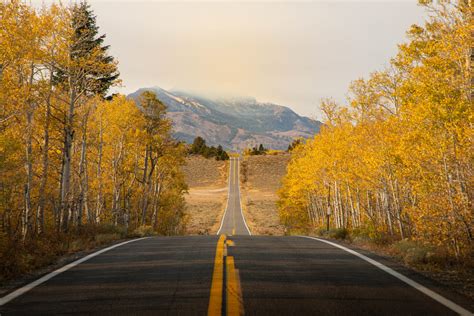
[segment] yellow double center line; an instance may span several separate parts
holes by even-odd
[[[232,175],[233,181],[236,187],[240,186],[239,185],[238,180],[238,160],[234,158],[233,163],[234,167],[232,168],[233,170]],[[236,224],[236,215],[235,208],[233,208],[233,224],[232,235],[235,235],[236,233],[235,222]],[[230,199],[230,194],[229,197]],[[233,203],[235,203],[234,201]]]
[[[243,315],[242,296],[241,291],[239,274],[237,269],[235,269],[234,258],[231,256],[227,256],[227,246],[234,246],[233,241],[226,239],[226,235],[220,235],[217,245],[210,296],[208,311],[208,315],[212,316],[223,315]],[[225,307],[224,304],[224,297],[225,299]]]

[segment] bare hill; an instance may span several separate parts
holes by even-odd
[[[286,173],[286,168],[290,158],[290,154],[285,153],[277,155],[249,156],[244,157],[241,167],[241,197],[244,214],[248,225],[254,235],[283,235],[284,231],[283,227],[279,222],[278,210],[276,204],[278,199],[277,192],[280,187],[282,178]]]
[[[217,161],[214,159],[207,159],[200,156],[187,157],[187,163],[183,169],[187,183],[189,187],[189,192],[186,196],[187,234],[195,235],[198,234],[214,234],[218,231],[219,224],[224,212],[225,205],[227,198],[227,185],[228,165],[228,161]]]

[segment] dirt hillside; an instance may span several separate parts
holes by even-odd
[[[228,161],[216,161],[214,158],[208,159],[198,156],[187,158],[187,164],[183,169],[189,189],[189,194],[186,195],[187,209],[186,207],[187,221],[187,234],[193,235],[200,234],[215,234],[218,230],[221,219],[223,215],[227,197],[227,189]]]
[[[284,232],[283,226],[279,223],[278,211],[276,206],[276,202],[278,198],[277,192],[280,187],[282,177],[286,174],[286,167],[290,159],[290,155],[286,153],[276,155],[250,156],[244,156],[241,166],[241,196],[243,211],[248,225],[253,235],[282,235]]]

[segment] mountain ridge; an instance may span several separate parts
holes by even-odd
[[[191,143],[196,136],[200,136],[207,140],[208,145],[216,145],[220,144],[227,149],[242,149],[261,144],[274,149],[286,149],[293,139],[302,137],[307,138],[319,132],[321,122],[299,115],[288,107],[268,102],[259,102],[253,97],[212,98],[178,90],[166,90],[159,87],[141,88],[127,96],[137,101],[140,94],[146,91],[152,91],[156,93],[158,99],[166,105],[168,109],[167,115],[173,122],[174,134],[176,138]]]

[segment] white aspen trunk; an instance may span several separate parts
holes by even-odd
[[[405,237],[402,218],[402,209],[399,196],[400,196],[399,191],[398,185],[398,181],[396,178],[395,181],[391,180],[390,183],[394,205],[395,211],[396,209],[396,214],[398,222],[399,230],[401,239],[404,239]]]
[[[310,225],[314,225],[313,210],[313,202],[312,197],[310,193],[307,193],[308,206],[307,207],[307,214]]]
[[[159,203],[159,199],[161,191],[161,181],[162,183],[161,176],[159,178],[158,176],[154,187],[154,194],[153,192],[154,198],[153,207],[152,222],[155,228],[157,228],[158,222],[158,215]]]
[[[102,182],[102,166],[103,144],[103,132],[102,117],[100,117],[99,130],[99,147],[98,154],[97,169],[96,173],[98,182],[98,187],[96,199],[95,218],[95,223],[100,224],[103,205]]]
[[[390,235],[393,236],[394,232],[393,231],[392,219],[391,214],[389,199],[389,196],[387,192],[386,187],[382,193],[383,203],[384,204],[382,204],[384,208],[386,213],[387,221],[388,226]]]
[[[76,197],[77,187],[79,183],[78,182],[76,177],[74,177],[73,168],[73,163],[72,159],[76,154],[77,148],[76,143],[73,138],[73,141],[71,147],[71,180],[69,196],[70,196],[69,202],[68,221],[68,228],[72,225],[76,225],[77,224],[76,219],[77,221],[77,201]]]
[[[362,215],[360,209],[361,202],[360,201],[360,192],[358,186],[356,191],[357,195],[356,207],[357,217],[357,222],[359,227],[361,226],[362,222]]]
[[[113,176],[113,193],[112,208],[112,212],[114,219],[114,224],[117,225],[118,223],[118,208],[120,197],[120,189],[117,177],[117,173],[114,169]]]
[[[144,167],[142,185],[143,183],[143,192],[141,206],[141,213],[142,211],[141,218],[141,225],[145,225],[146,223],[146,216],[148,204],[148,181],[147,177],[148,169],[149,151],[149,147],[147,144],[146,148],[145,153]]]
[[[34,107],[33,102],[29,97],[26,103],[27,108],[26,111],[26,123],[27,121],[25,140],[26,145],[25,148],[25,159],[26,179],[24,187],[24,210],[22,218],[22,237],[24,241],[27,237],[27,236],[31,230],[31,210],[32,208],[31,195],[33,176],[32,148],[33,130],[33,125]],[[34,78],[34,66],[33,62],[30,66],[30,74],[28,83],[30,88],[32,86]]]
[[[346,229],[348,220],[347,215],[347,210],[346,203],[344,203],[342,196],[342,188],[338,188],[338,201],[341,214],[342,223],[341,227]]]
[[[320,218],[319,213],[320,215],[319,200],[319,196],[312,194],[312,203],[313,207],[312,210],[313,216],[314,226],[318,225],[319,227],[320,223]]]
[[[120,203],[121,180],[119,182],[119,172],[123,155],[123,147],[124,139],[122,135],[118,145],[118,157],[117,154],[117,150],[114,151],[113,168],[113,196],[112,211],[115,217],[115,225],[119,224],[118,223],[119,212],[118,210]]]
[[[347,185],[347,191],[349,202],[351,218],[352,227],[354,228],[358,226],[357,224],[356,217],[355,213],[353,200],[350,188],[348,184]]]
[[[153,154],[151,146],[150,147],[149,152],[148,159],[150,163],[148,174],[146,177],[145,186],[144,200],[142,212],[142,225],[146,225],[146,219],[149,205],[150,197],[153,187],[153,178],[154,172],[158,159],[158,157],[153,158]],[[151,225],[153,224],[152,222]]]
[[[70,97],[68,113],[66,119],[66,123],[64,131],[63,156],[62,178],[61,193],[60,197],[61,229],[65,232],[68,228],[68,220],[70,216],[70,209],[71,205],[70,198],[70,190],[71,168],[71,149],[73,140],[74,132],[73,127],[74,113],[75,101],[76,93],[70,82]]]
[[[445,156],[443,156],[443,160],[445,175],[447,194],[448,192],[448,199],[450,206],[451,210],[452,211],[447,214],[447,218],[449,218],[448,223],[449,229],[450,227],[450,232],[452,231],[453,227],[452,227],[455,222],[454,214],[456,212],[454,203],[453,198],[451,180],[451,176],[447,165],[447,161]],[[451,237],[456,258],[460,257],[460,252],[456,236],[451,235]]]
[[[327,201],[326,200],[327,204],[326,219],[326,229],[329,230],[330,223],[331,207],[331,190],[331,186],[329,183],[327,186],[328,190]]]
[[[76,222],[79,227],[82,223],[82,219],[86,201],[87,189],[87,179],[86,175],[87,165],[87,135],[86,137],[87,129],[87,118],[84,118],[82,130],[81,153],[80,163],[79,168],[79,187],[80,191],[79,195],[78,208]]]
[[[338,190],[337,181],[334,181],[334,196],[333,200],[334,206],[334,213],[336,228],[340,228],[341,227],[340,222],[340,216],[338,202]]]
[[[317,199],[317,203],[318,209],[317,207],[318,224],[323,227],[326,214],[325,213],[325,208],[324,197],[320,196],[318,196]]]
[[[43,135],[44,141],[43,145],[42,158],[42,171],[40,181],[39,191],[38,196],[39,198],[37,212],[37,225],[36,229],[38,234],[42,234],[44,231],[44,217],[45,205],[46,199],[45,194],[48,177],[49,165],[49,131],[51,115],[50,114],[51,109],[50,106],[50,97],[49,95],[46,103],[45,122],[44,130]]]
[[[382,224],[385,225],[385,215],[384,217],[381,211],[380,200],[380,191],[379,191],[375,193],[375,212],[377,220],[380,221],[381,219]]]
[[[26,180],[24,188],[24,211],[22,219],[22,235],[24,241],[31,229],[31,194],[33,173],[32,160],[32,135],[33,113],[32,109],[28,109],[27,112],[26,148],[25,157]]]
[[[367,207],[367,212],[372,222],[375,224],[375,216],[371,201],[371,198],[369,190],[366,191]]]

